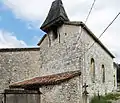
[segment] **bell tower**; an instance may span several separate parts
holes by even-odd
[[[55,38],[57,37],[57,28],[63,24],[64,22],[69,21],[69,19],[67,15],[63,6],[63,4],[61,0],[55,0],[52,4],[49,12],[47,17],[40,28],[42,30],[47,33],[50,31],[52,31]]]

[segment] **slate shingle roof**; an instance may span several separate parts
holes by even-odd
[[[46,19],[40,28],[41,29],[46,32],[47,32],[48,29],[55,25],[57,25],[57,26],[65,21],[69,21],[68,17],[63,6],[63,4],[61,0],[55,0],[52,4],[52,5],[48,14],[47,18]]]

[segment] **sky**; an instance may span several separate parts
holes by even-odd
[[[0,0],[0,48],[9,48],[30,47],[37,46],[37,44],[40,39],[44,34],[39,28],[41,24],[42,24],[46,17],[50,8],[51,4],[54,0]],[[86,24],[97,37],[99,37],[99,36],[108,25],[120,11],[120,0],[96,0],[94,7],[90,16]],[[115,61],[120,63],[120,15],[116,20],[109,28],[100,39],[103,43],[113,54],[116,58]],[[73,21],[82,21],[84,22],[87,15],[94,0],[62,0],[66,11],[70,20]]]

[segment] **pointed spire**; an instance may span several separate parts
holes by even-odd
[[[69,21],[68,17],[63,6],[63,4],[61,0],[55,0],[52,4],[52,5],[48,14],[48,15],[46,19],[40,28],[41,29],[46,32],[48,32],[53,26],[57,26],[62,24],[66,21]]]

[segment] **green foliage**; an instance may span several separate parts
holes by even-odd
[[[109,93],[111,94],[108,94],[102,97],[103,98],[106,100],[116,100],[120,98],[120,94],[116,93],[115,94]]]
[[[120,99],[120,94],[116,93],[116,94],[109,93],[111,94],[104,95],[106,96],[100,96],[98,99],[98,96],[96,96],[93,98],[92,99],[90,103],[111,103],[110,99],[111,100],[116,100]]]
[[[97,96],[93,98],[92,99],[90,103],[112,103],[109,101],[105,100],[105,99],[100,97],[100,100]]]

